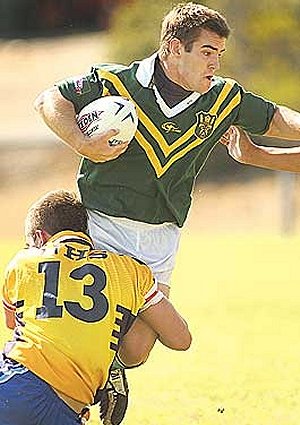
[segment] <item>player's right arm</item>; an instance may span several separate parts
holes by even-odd
[[[67,145],[78,154],[94,162],[105,162],[116,158],[127,149],[128,144],[124,144],[117,146],[110,146],[107,141],[119,132],[113,129],[96,136],[88,137],[81,132],[76,122],[76,113],[73,103],[62,95],[58,87],[54,86],[40,94],[35,101],[34,105],[35,109],[49,128]]]
[[[134,280],[137,287],[135,292],[138,296],[139,309],[137,317],[128,331],[124,336],[118,352],[119,359],[128,367],[135,367],[144,363],[147,359],[157,339],[166,346],[174,350],[178,350],[182,351],[187,350],[190,346],[192,338],[187,324],[171,303],[158,288],[158,284],[154,278],[151,270],[144,264],[136,260],[135,265],[135,271]]]
[[[192,338],[187,325],[183,318],[179,314],[168,300],[160,291],[156,291],[156,300],[140,311],[137,318],[123,338],[118,353],[119,360],[123,362],[128,367],[135,367],[144,363],[147,359],[157,339],[163,344],[171,349],[181,351],[187,350],[190,346]]]
[[[169,300],[163,296],[162,298],[158,303],[151,305],[147,308],[139,313],[140,318],[150,326],[157,335],[161,343],[170,348],[176,350],[186,350],[190,347],[192,339],[188,326],[184,319],[180,315]]]
[[[177,311],[170,301],[166,298],[162,291],[160,290],[151,270],[143,263],[139,262],[138,287],[141,294],[143,294],[144,302],[139,311],[138,318],[142,320],[145,324],[153,330],[153,344],[156,338],[165,346],[174,350],[187,350],[190,346],[192,338],[188,326],[186,322]],[[143,346],[143,341],[139,343]]]

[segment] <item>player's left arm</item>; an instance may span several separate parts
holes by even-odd
[[[244,91],[240,86],[241,100],[236,118],[232,124],[236,127],[232,127],[221,137],[220,142],[227,146],[229,155],[239,162],[264,168],[296,172],[300,172],[300,147],[291,148],[271,147],[264,146],[253,143],[248,134],[253,134],[296,141],[300,141],[300,113],[284,106],[274,104],[274,103],[252,93]]]
[[[264,136],[274,137],[283,139],[294,140],[300,140],[300,113],[289,108],[284,106],[279,105],[276,109],[270,124],[269,128]]]
[[[4,309],[5,319],[6,326],[10,329],[14,329],[16,325],[16,319],[15,314],[16,310],[15,307],[5,302],[5,300],[2,301]]]
[[[14,329],[16,325],[16,318],[15,316],[16,312],[16,308],[12,301],[11,302],[9,293],[10,295],[9,283],[10,279],[6,278],[2,291],[2,303],[4,310],[5,320],[6,326],[10,329]]]
[[[220,141],[226,146],[231,157],[237,161],[242,163],[264,168],[282,171],[296,172],[300,172],[300,146],[287,148],[281,147],[272,147],[255,144],[246,132],[239,128],[231,127],[223,136]]]
[[[285,106],[277,104],[257,94],[247,91],[241,86],[238,83],[236,86],[239,91],[240,101],[236,109],[236,114],[232,123],[232,125],[236,126],[251,134],[290,140],[300,141],[300,113]]]
[[[16,325],[16,308],[15,303],[16,299],[16,265],[15,258],[7,265],[5,272],[5,278],[4,283],[2,289],[2,304],[4,311],[5,320],[6,326],[10,329],[14,329]]]

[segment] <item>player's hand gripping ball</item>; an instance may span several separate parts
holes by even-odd
[[[83,133],[88,136],[96,135],[103,132],[112,129],[120,130],[118,134],[108,141],[111,146],[118,145],[132,140],[136,132],[138,124],[138,118],[136,109],[134,103],[130,100],[120,96],[104,96],[92,102],[84,107],[78,114],[76,118],[78,126]]]

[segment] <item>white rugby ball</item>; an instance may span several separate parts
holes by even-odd
[[[78,126],[83,133],[88,136],[96,135],[103,132],[112,129],[120,130],[118,134],[108,141],[111,146],[118,145],[128,141],[131,141],[136,132],[138,123],[138,118],[136,109],[134,103],[130,100],[120,96],[104,96],[92,102],[84,107],[78,114],[76,118]]]

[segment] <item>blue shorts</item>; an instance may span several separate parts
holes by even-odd
[[[0,425],[74,425],[79,424],[82,422],[78,417],[77,413],[67,406],[57,395],[47,383],[21,365],[13,361],[6,360],[0,367]]]

